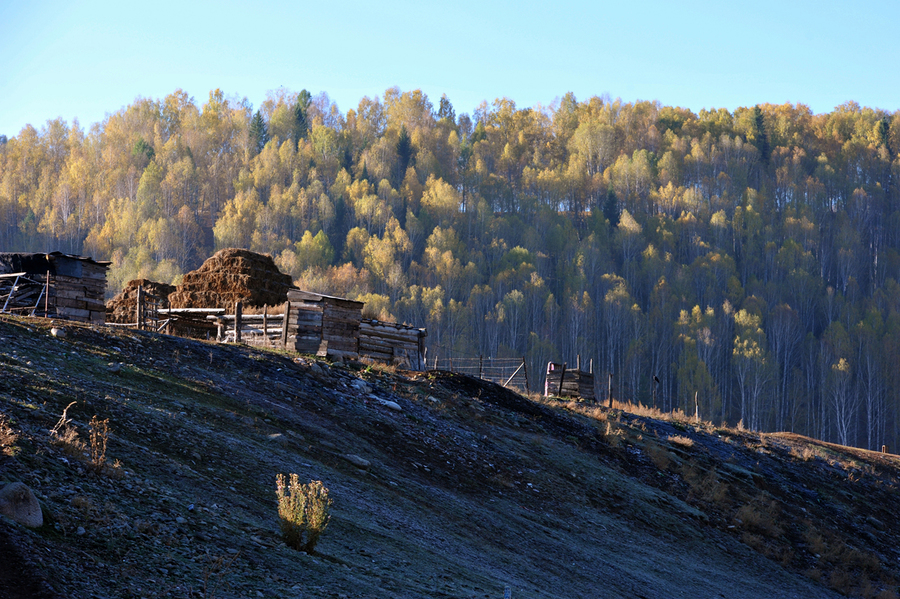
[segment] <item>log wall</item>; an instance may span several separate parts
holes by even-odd
[[[545,396],[570,397],[576,397],[590,401],[595,401],[594,382],[594,374],[575,369],[568,369],[566,364],[548,363],[545,384]]]
[[[400,364],[412,369],[424,370],[424,340],[427,335],[426,330],[397,323],[390,323],[367,319],[361,321],[359,336],[359,355],[387,363]]]

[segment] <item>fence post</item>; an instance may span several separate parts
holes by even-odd
[[[286,301],[284,306],[283,315],[281,342],[282,347],[286,348],[287,344],[288,332],[288,327],[290,311],[290,302]]]
[[[522,366],[525,379],[525,387],[526,391],[529,390],[528,377],[527,367],[525,358],[523,355],[522,362]]]
[[[49,319],[49,305],[50,283],[50,269],[47,270],[46,279],[45,304],[45,317]]]
[[[608,396],[609,408],[612,409],[613,405],[613,392],[612,394],[613,386],[613,375],[610,371],[608,374]]]
[[[562,367],[560,378],[560,383],[559,383],[557,396],[562,397],[563,384],[567,366],[565,362]]]
[[[136,307],[136,325],[139,331],[143,329],[143,312],[144,294],[142,285],[139,285],[137,290]]]
[[[240,344],[242,341],[241,337],[242,319],[242,302],[237,300],[235,307],[235,343]]]
[[[267,312],[268,306],[264,304],[263,321],[263,340],[265,345],[268,345],[268,341],[267,318]]]
[[[485,378],[483,376],[483,355],[479,355],[479,378],[481,379]]]

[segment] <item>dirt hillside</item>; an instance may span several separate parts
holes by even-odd
[[[3,318],[0,331],[0,482],[26,482],[42,502],[47,522],[31,530],[0,517],[0,598],[43,597],[501,598],[508,587],[513,598],[635,597],[642,598],[761,598],[896,597],[898,578],[898,459],[785,435],[761,435],[646,414],[523,397],[493,384],[451,373],[406,373],[352,363],[343,364],[139,332],[66,324],[64,336],[52,336],[48,321]],[[274,477],[279,473],[297,473],[301,480],[323,480],[333,498],[332,521],[312,555],[288,549],[279,536]],[[92,415],[107,421],[110,432],[102,467],[89,454]],[[79,438],[50,433],[66,411]]]

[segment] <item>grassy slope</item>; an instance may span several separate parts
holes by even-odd
[[[829,597],[835,591],[870,596],[895,597],[897,570],[897,459],[783,435],[760,435],[583,406],[527,399],[482,381],[441,373],[404,375],[380,369],[359,370],[240,347],[229,347],[151,334],[66,325],[66,339],[52,338],[46,321],[0,320],[0,441],[0,480],[21,480],[35,489],[54,521],[33,532],[0,518],[0,529],[32,575],[28,581],[69,597],[502,597],[505,585],[518,597]],[[288,550],[279,540],[273,480],[279,471],[325,481],[334,500],[333,519],[313,556]],[[122,465],[98,475],[63,445],[52,443],[49,431],[71,401],[79,402],[67,412],[86,441],[90,416],[110,419],[109,459]],[[371,462],[366,470],[351,464],[348,453]],[[21,596],[7,586],[0,598]],[[400,412],[380,400],[399,403]]]

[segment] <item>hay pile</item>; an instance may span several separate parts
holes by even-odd
[[[279,305],[285,302],[287,290],[293,287],[291,277],[280,272],[271,257],[240,249],[223,249],[205,261],[199,269],[185,274],[182,282],[169,297],[170,307],[175,308],[224,308],[233,312],[235,303],[240,300],[247,306]]]
[[[136,279],[128,282],[122,291],[106,303],[106,322],[117,323],[134,323],[136,319],[136,310],[138,287],[143,287],[144,293],[159,298],[159,307],[168,307],[168,296],[176,290],[175,286],[164,283],[155,282],[147,279]]]

